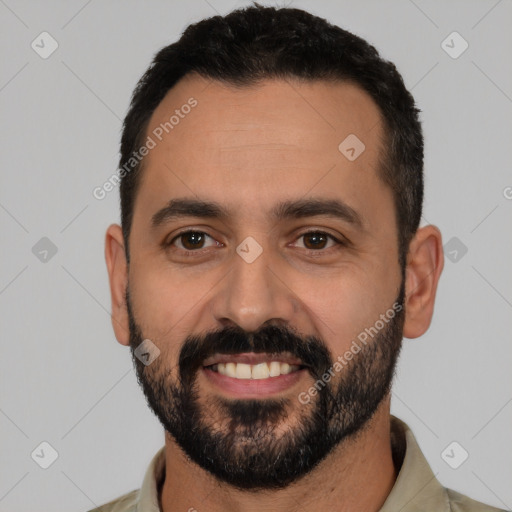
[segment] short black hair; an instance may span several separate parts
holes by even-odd
[[[224,16],[215,16],[188,26],[178,41],[161,49],[134,89],[129,110],[124,120],[120,152],[120,167],[125,169],[132,156],[144,142],[149,119],[168,91],[184,76],[191,73],[240,87],[254,85],[266,79],[296,79],[304,81],[322,80],[353,83],[370,95],[379,108],[383,122],[384,136],[378,174],[393,192],[398,230],[398,243],[400,263],[404,269],[409,244],[419,225],[422,211],[423,195],[423,135],[415,103],[394,64],[382,58],[374,47],[363,39],[321,18],[299,9],[267,7],[256,4],[232,12]],[[136,194],[144,161],[143,159],[128,172],[123,173],[120,187],[121,221],[127,259],[129,262],[129,237]]]

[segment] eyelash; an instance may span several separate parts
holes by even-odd
[[[313,255],[317,256],[321,253],[325,253],[331,249],[338,249],[343,246],[347,246],[349,244],[341,240],[326,232],[313,230],[311,231],[303,232],[297,236],[297,240],[305,236],[315,234],[324,236],[335,242],[334,246],[325,249],[305,249],[306,255]],[[173,246],[175,241],[188,234],[200,234],[205,235],[213,240],[213,238],[205,232],[197,230],[186,230],[178,234],[169,242],[163,244],[165,248],[169,248]],[[199,256],[210,249],[209,247],[195,250],[191,250],[176,248],[178,250],[186,257],[194,257]]]

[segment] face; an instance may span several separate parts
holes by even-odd
[[[146,338],[161,352],[147,367],[134,356],[138,376],[149,404],[167,431],[190,458],[219,479],[243,489],[282,487],[308,473],[342,441],[362,431],[388,392],[402,337],[403,319],[404,278],[399,263],[393,193],[377,176],[383,133],[378,108],[362,90],[349,84],[267,81],[255,87],[238,89],[190,75],[176,84],[152,115],[146,134],[156,143],[147,155],[134,209],[126,294],[132,352]],[[364,152],[351,140],[356,152],[340,152],[339,145],[352,133],[364,144]],[[176,112],[171,128],[161,129]]]

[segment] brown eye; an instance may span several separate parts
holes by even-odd
[[[316,233],[307,233],[303,235],[305,243],[306,248],[311,249],[321,249],[325,248],[325,244],[327,243],[328,236],[322,233]]]
[[[169,244],[171,246],[175,245],[175,242],[178,242],[177,248],[180,249],[192,251],[204,248],[205,244],[207,238],[212,238],[204,232],[196,231],[187,231],[182,233],[181,233],[172,240]]]
[[[192,250],[194,249],[201,248],[204,243],[204,234],[199,232],[190,232],[181,235],[180,240],[182,241],[182,245],[188,250]]]
[[[339,245],[344,245],[340,241],[333,237],[333,236],[323,232],[317,231],[310,231],[300,235],[299,238],[304,240],[303,244],[305,249],[312,251],[320,251],[323,249],[328,249],[334,246]],[[329,239],[333,243],[328,247],[325,246],[329,243]]]

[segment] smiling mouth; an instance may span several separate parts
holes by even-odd
[[[231,362],[214,364],[204,367],[225,376],[241,380],[252,379],[268,379],[273,377],[277,377],[295,372],[305,367],[301,365],[290,365],[289,363],[276,361],[269,361],[251,365],[251,364]]]
[[[261,380],[270,379],[287,375],[294,373],[307,367],[302,362],[288,353],[277,354],[259,353],[242,353],[240,354],[217,354],[205,360],[203,368],[224,376],[240,380]]]
[[[289,353],[252,353],[226,354],[216,354],[206,359],[203,364],[203,375],[215,389],[232,398],[243,399],[257,399],[274,396],[290,391],[295,386],[305,377],[307,365]]]

